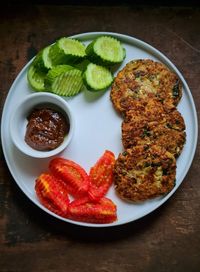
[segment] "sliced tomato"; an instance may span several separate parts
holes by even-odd
[[[117,220],[117,209],[115,204],[109,199],[104,197],[102,198],[97,202],[95,202],[91,201],[89,197],[82,197],[84,198],[77,199],[71,202],[68,207],[68,218],[77,221],[92,223],[97,223],[102,224],[107,223],[111,223]]]
[[[36,180],[35,186],[35,190],[39,200],[46,208],[59,215],[65,217],[67,216],[67,212],[69,201],[69,199],[67,189],[65,185],[62,180],[59,180],[52,175],[47,173],[42,173]]]
[[[113,170],[115,162],[115,158],[114,154],[110,151],[106,150],[99,160],[96,163],[90,170],[89,177],[90,178],[89,193],[91,200],[97,201],[105,195],[110,187],[113,181]]]
[[[75,197],[80,197],[84,196],[88,194],[89,183],[89,179],[88,175],[84,169],[78,164],[70,160],[62,158],[55,158],[50,161],[49,168],[52,174],[58,178],[63,180],[65,183],[67,187],[69,193]]]

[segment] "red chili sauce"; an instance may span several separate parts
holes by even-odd
[[[69,120],[62,115],[61,113],[49,108],[37,108],[39,109],[34,109],[28,117],[28,122],[25,137],[25,142],[35,150],[43,151],[47,151],[52,150],[58,147],[63,141],[65,137],[69,131]]]

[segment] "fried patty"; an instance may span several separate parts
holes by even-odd
[[[150,94],[158,99],[163,103],[170,108],[177,105],[182,95],[182,86],[180,81],[177,75],[173,72],[168,69],[164,64],[148,59],[138,59],[130,62],[118,73],[112,85],[110,96],[114,106],[117,111],[121,113],[130,109],[135,101],[142,99],[146,97]]]
[[[175,157],[179,156],[183,148],[186,139],[184,118],[181,115],[175,108],[171,112],[166,111],[164,106],[158,101],[152,98],[149,98],[135,105],[131,110],[127,111],[123,122],[122,123],[122,142],[125,149],[138,145],[153,144],[164,147],[168,151],[174,155]]]
[[[149,146],[148,145],[144,146],[139,145],[127,150],[118,156],[114,168],[114,183],[115,189],[120,198],[125,200],[134,202],[147,200],[155,197],[164,195],[168,193],[172,190],[175,185],[176,171],[176,162],[174,156],[163,148],[157,145]]]

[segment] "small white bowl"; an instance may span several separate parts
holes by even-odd
[[[25,154],[32,157],[37,158],[45,158],[50,157],[56,155],[62,151],[67,147],[71,140],[73,135],[74,129],[74,119],[70,108],[68,103],[64,99],[57,95],[51,93],[45,92],[37,93],[28,95],[27,97],[18,104],[11,117],[10,122],[10,131],[13,142],[18,149]],[[25,141],[26,127],[28,122],[27,118],[31,112],[37,107],[44,107],[48,107],[61,112],[68,122],[70,126],[68,134],[64,137],[64,141],[56,148],[52,150],[48,151],[39,151],[29,146]]]

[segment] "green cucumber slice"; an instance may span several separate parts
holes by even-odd
[[[126,51],[125,50],[122,46],[120,42],[116,39],[112,37],[108,36],[101,36],[97,38],[87,46],[86,51],[86,53],[89,59],[93,62],[97,64],[102,65],[111,66],[118,63],[121,63],[124,59],[126,55]]]
[[[56,78],[63,73],[64,73],[70,70],[74,69],[75,68],[69,65],[56,65],[58,66],[54,66],[52,69],[51,68],[47,74],[46,78],[45,79],[45,88],[47,89],[51,89],[51,87]]]
[[[50,50],[51,46],[48,46],[46,47],[39,52],[36,56],[33,62],[33,63],[36,68],[37,69],[44,72],[48,72],[48,70],[52,68],[52,62],[49,55]]]
[[[27,79],[30,85],[34,90],[39,91],[44,91],[45,89],[44,82],[46,75],[46,73],[42,72],[37,69],[36,68],[33,63],[32,63],[29,68],[27,74]]]
[[[85,58],[86,54],[85,50],[85,46],[79,41],[78,40],[65,37],[61,37],[54,45],[53,44],[50,50],[50,57],[52,61],[53,65],[64,64],[71,64],[76,63],[81,61]]]
[[[106,68],[102,66],[96,65],[97,64],[90,63],[87,67],[87,68],[83,75],[83,79],[84,83],[88,90],[93,91],[98,91],[107,89],[112,83],[113,81],[113,77],[111,72]]]
[[[67,65],[60,65],[52,68],[47,74],[45,81],[45,86],[49,91],[62,96],[73,96],[77,94],[81,91],[82,85],[83,87],[82,73],[80,70],[76,69],[71,66]]]

